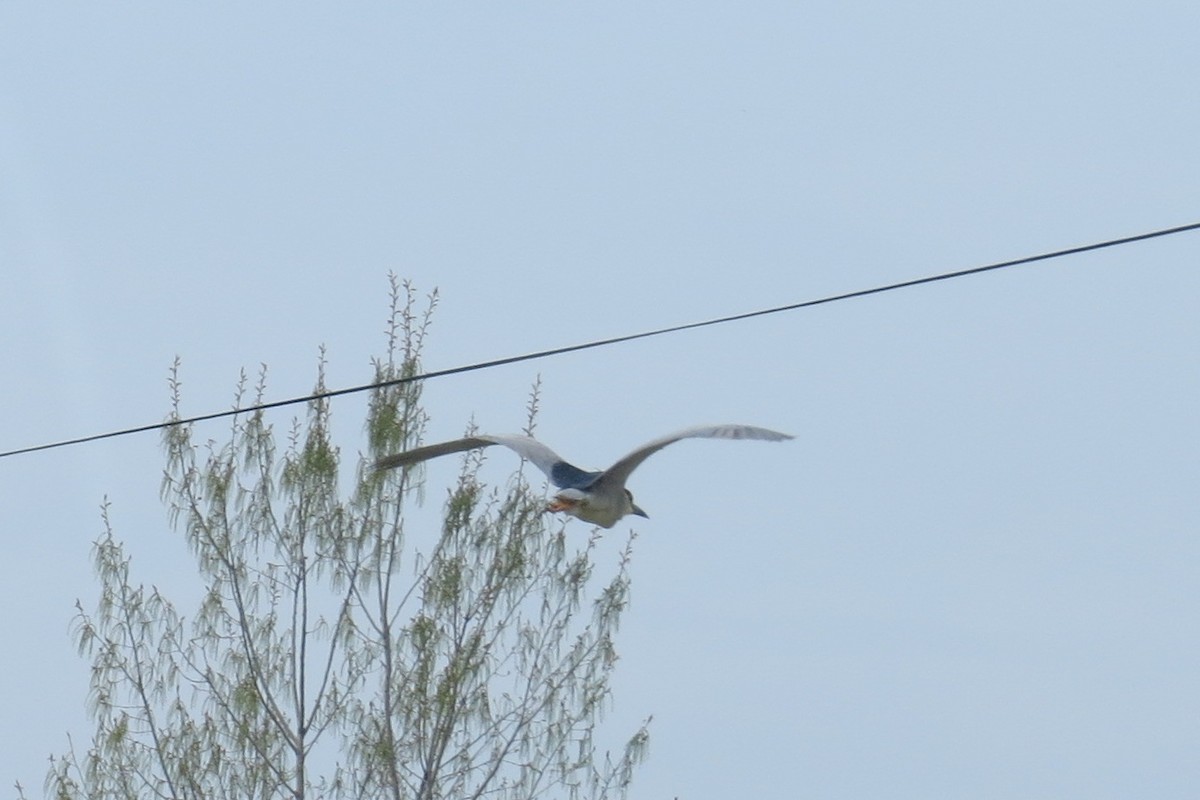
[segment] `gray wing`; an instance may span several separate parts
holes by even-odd
[[[381,458],[374,463],[375,470],[383,470],[412,465],[441,456],[473,449],[491,446],[495,443],[488,438],[476,436],[421,447]]]
[[[714,438],[736,440],[751,440],[780,441],[793,439],[793,436],[764,428],[744,425],[727,424],[723,425],[693,427],[653,440],[625,456],[603,472],[598,480],[623,486],[631,473],[651,455],[667,446],[683,439],[694,438]]]
[[[445,455],[499,444],[508,447],[543,471],[556,485],[560,485],[555,476],[562,466],[570,467],[553,451],[543,444],[527,436],[511,435],[477,435],[456,440],[425,446],[379,459],[374,466],[378,470],[407,466]]]

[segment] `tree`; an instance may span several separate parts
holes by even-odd
[[[206,591],[189,616],[157,589],[134,583],[127,556],[103,510],[104,529],[94,550],[101,599],[92,614],[80,607],[75,630],[79,648],[93,660],[89,709],[96,725],[89,747],[53,760],[46,791],[60,798],[507,798],[623,796],[648,741],[644,724],[615,757],[601,756],[592,736],[607,701],[616,655],[613,638],[628,598],[630,539],[607,582],[595,576],[598,533],[576,545],[561,523],[549,523],[521,471],[501,490],[479,481],[480,454],[468,455],[447,500],[440,532],[411,531],[407,519],[423,488],[417,471],[377,473],[369,468],[376,457],[415,445],[425,425],[418,381],[374,389],[366,421],[367,455],[359,458],[351,494],[340,493],[341,453],[331,440],[329,400],[311,400],[305,422],[295,421],[282,446],[262,411],[236,415],[225,443],[197,445],[191,424],[166,428],[162,495],[172,521],[186,538]],[[381,383],[419,374],[419,358],[437,295],[420,309],[412,288],[393,279],[387,356],[375,363],[375,379]],[[250,392],[244,374],[235,400],[263,401],[265,370]],[[172,373],[173,420],[181,419],[178,363]],[[528,409],[530,433],[538,410],[536,385]],[[315,391],[324,391],[324,355]]]

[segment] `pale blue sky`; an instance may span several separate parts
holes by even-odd
[[[1194,3],[693,3],[301,4],[7,3],[0,7],[0,369],[7,380],[0,450],[159,420],[168,411],[167,366],[182,357],[186,411],[227,408],[239,368],[270,364],[273,399],[310,389],[319,344],[328,345],[330,385],[362,384],[382,347],[388,270],[442,293],[425,361],[433,369],[805,299],[1200,220],[1200,108],[1195,101],[1200,10]],[[634,800],[748,797],[1189,798],[1200,783],[1200,460],[1199,235],[1191,234],[1051,263],[432,382],[425,395],[433,438],[457,436],[472,415],[486,431],[519,429],[529,384],[542,374],[541,436],[583,466],[602,466],[643,440],[696,422],[750,422],[795,433],[789,445],[684,442],[648,461],[630,484],[653,519],[638,521],[632,605],[622,629],[612,739],[653,713],[651,755],[633,787]],[[4,677],[0,700],[0,782],[40,786],[47,754],[84,741],[87,668],[67,636],[75,598],[95,602],[88,556],[105,495],[142,580],[168,586],[187,570],[158,500],[159,439],[146,435],[0,461]],[[361,400],[334,404],[345,452],[361,448]],[[454,464],[428,472],[434,507]],[[487,474],[501,481],[512,464],[493,458]]]

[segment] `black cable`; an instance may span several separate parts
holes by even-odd
[[[0,452],[2,458],[172,427],[356,393],[391,386],[485,369],[656,336],[794,310],[926,284],[1153,239],[1200,229],[1200,222],[1010,260],[836,295],[702,321],[684,324],[465,365],[377,383],[373,383],[190,417]]]

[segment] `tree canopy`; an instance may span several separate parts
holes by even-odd
[[[101,597],[92,611],[80,604],[75,633],[80,652],[92,659],[89,711],[96,725],[87,746],[52,760],[46,793],[59,798],[452,798],[623,797],[648,740],[645,724],[611,755],[594,741],[617,658],[613,640],[629,594],[630,537],[608,576],[597,575],[597,532],[584,536],[543,515],[540,497],[520,470],[501,488],[480,481],[481,455],[468,453],[445,503],[440,530],[419,529],[409,519],[424,490],[420,469],[375,472],[374,459],[417,445],[426,423],[419,381],[403,381],[372,390],[365,425],[366,448],[351,469],[332,437],[329,399],[310,401],[305,417],[280,434],[261,411],[236,415],[223,441],[198,442],[193,424],[166,428],[162,496],[174,528],[186,539],[205,591],[196,607],[181,608],[164,591],[135,581],[130,558],[105,514],[94,556]],[[416,377],[437,293],[424,300],[393,278],[386,354],[374,362],[374,379],[381,383]],[[236,401],[263,400],[265,369],[252,385],[243,374]],[[178,362],[172,372],[173,420],[181,419]],[[531,434],[538,402],[536,385],[527,408]],[[315,390],[324,390],[324,355]]]

